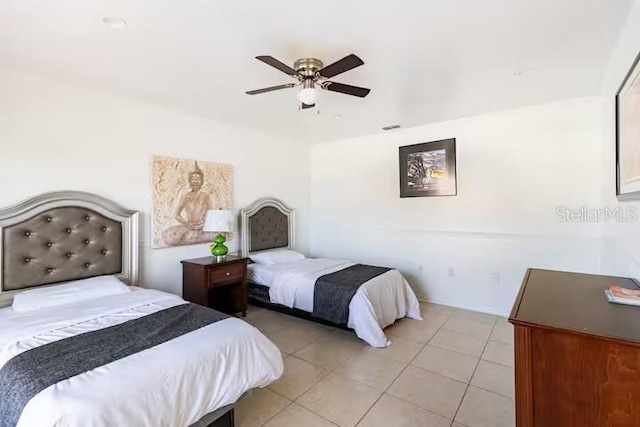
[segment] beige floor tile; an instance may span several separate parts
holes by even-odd
[[[358,425],[358,427],[450,427],[451,420],[431,412],[387,394],[384,394],[367,414],[364,418]]]
[[[293,326],[288,326],[277,332],[269,335],[269,337],[274,344],[282,351],[291,354],[317,340],[318,336],[314,334],[311,334],[304,328]]]
[[[291,400],[295,400],[326,376],[329,372],[306,361],[297,358],[292,355],[284,359],[284,374],[280,379],[270,385],[269,388]]]
[[[502,343],[495,341],[489,341],[483,353],[482,358],[484,360],[504,365],[514,367],[514,349],[512,345]]]
[[[287,406],[290,401],[268,389],[254,389],[246,394],[238,403],[235,409],[235,419],[237,427],[257,427],[261,426]]]
[[[298,327],[319,339],[323,338],[327,338],[332,336],[332,331],[341,330],[342,329],[331,327],[310,321],[302,319],[298,319]],[[350,334],[355,335],[352,331],[348,331]]]
[[[465,395],[464,399],[456,416],[455,421],[469,427],[511,427],[515,426],[514,406],[513,399],[509,398],[487,391],[470,386]]]
[[[370,352],[397,360],[408,364],[420,351],[425,345],[427,341],[417,341],[412,339],[397,337],[387,333],[386,335],[391,344],[389,347],[383,348],[376,348],[368,346],[365,350],[366,352]]]
[[[325,325],[322,325],[326,332],[330,334],[335,337],[340,337],[353,338],[358,339],[353,330],[341,328],[342,327],[333,327]]]
[[[464,354],[476,358],[480,358],[487,340],[480,337],[454,331],[443,329],[441,329],[433,338],[429,343],[431,345]]]
[[[315,341],[302,349],[295,352],[295,356],[327,370],[333,370],[361,351],[363,347],[348,343],[343,340],[332,338]]]
[[[247,317],[244,320],[251,324],[268,337],[282,331],[288,326],[286,319],[284,319],[283,315],[269,310],[262,309],[262,310],[250,317],[248,313]]]
[[[283,410],[264,426],[266,427],[335,427],[336,425],[298,405],[294,403]]]
[[[246,321],[251,322],[268,318],[274,318],[283,316],[282,314],[271,310],[256,306],[249,305],[245,319]]]
[[[420,302],[421,313],[423,314],[430,312],[438,312],[442,313],[451,314],[458,309],[452,307],[426,302]]]
[[[487,340],[493,329],[495,321],[495,317],[484,317],[484,316],[475,318],[469,315],[455,313],[449,317],[442,327],[442,329],[445,329],[463,333],[480,337]]]
[[[429,372],[424,370],[409,366],[394,382],[389,389],[388,393],[409,402],[448,418],[453,418],[467,387],[464,383]]]
[[[471,385],[509,397],[514,397],[514,368],[494,363],[481,360],[471,382]]]
[[[449,315],[447,314],[433,314],[431,315],[423,315],[424,319],[422,321],[406,318],[397,320],[394,324],[385,329],[385,333],[400,337],[426,342],[433,336],[446,320]]]
[[[453,314],[456,315],[466,317],[480,322],[487,321],[495,321],[498,316],[490,314],[474,311],[463,309],[454,308]]]
[[[452,315],[452,311],[447,309],[427,309],[422,313],[423,319],[428,325],[441,327],[448,319]]]
[[[246,320],[265,333],[286,353],[296,353],[296,357],[285,355],[285,372],[282,378],[265,389],[254,390],[240,401],[236,410],[236,426],[241,427],[312,427],[353,426],[366,414],[359,427],[447,426],[460,405],[453,427],[497,427],[514,426],[513,392],[513,328],[504,318],[427,303],[420,303],[424,322],[404,319],[384,330],[393,345],[382,350],[364,345],[352,332],[335,329],[265,309],[250,306]],[[468,381],[479,357],[481,358],[466,394],[464,383],[455,380]],[[387,392],[395,396],[379,394],[392,382]],[[403,366],[413,360],[412,364],[402,372]],[[297,399],[301,406],[289,401]]]
[[[354,427],[358,422],[377,400],[382,393],[357,381],[347,379],[338,375],[331,374],[313,387],[297,400],[298,404],[335,423],[342,427]]]
[[[262,312],[266,311],[266,309],[264,308],[252,305],[249,305],[247,309],[247,314],[245,318],[243,318],[247,321],[251,320],[256,317],[260,316]]]
[[[365,348],[370,346],[366,342],[358,337],[353,331],[336,328],[329,328],[325,334],[323,338],[327,338],[339,341],[346,344],[355,346],[361,348]]]
[[[498,318],[493,331],[490,337],[490,340],[512,345],[513,345],[514,341],[514,334],[513,327],[506,318]]]
[[[380,391],[385,391],[403,370],[407,364],[402,362],[370,352],[366,352],[355,356],[350,359],[333,372],[337,374],[361,382]]]
[[[412,365],[447,377],[468,383],[470,380],[478,363],[478,359],[438,347],[427,345],[416,358],[412,361]]]
[[[287,323],[289,325],[306,324],[308,323],[315,324],[315,323],[295,316],[277,312],[272,310],[270,311],[272,311],[283,321]]]

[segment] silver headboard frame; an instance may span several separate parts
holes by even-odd
[[[296,249],[295,226],[295,211],[276,198],[266,197],[258,200],[246,208],[241,209],[240,214],[241,244],[241,255],[246,258],[251,253],[263,250],[279,248],[286,249]]]
[[[65,221],[72,222],[70,218],[66,218],[72,211],[75,216],[87,212],[87,224],[91,223],[89,215],[92,211],[97,221],[102,221],[106,224],[114,225],[114,230],[121,230],[121,238],[113,230],[109,242],[120,242],[112,249],[120,271],[112,273],[129,285],[138,285],[139,275],[139,260],[138,255],[139,245],[139,212],[126,209],[107,199],[91,193],[75,191],[62,191],[41,194],[9,207],[0,210],[0,306],[10,304],[14,295],[21,290],[47,286],[63,281],[74,280],[75,278],[67,278],[69,272],[76,270],[67,269],[64,280],[42,279],[38,282],[23,286],[16,286],[5,279],[5,266],[14,267],[12,259],[18,259],[7,241],[15,241],[17,235],[29,236],[30,232],[22,230],[26,224],[37,225],[44,235],[47,230],[43,222],[55,223],[59,220],[60,228]],[[27,253],[31,250],[41,252],[48,247],[56,246],[57,242],[46,241],[34,238],[33,249],[28,241],[20,242],[20,249]],[[101,274],[100,269],[96,269],[96,274],[86,272],[76,278],[90,277]],[[74,231],[67,227],[66,231],[70,236],[74,236]],[[89,225],[79,224],[79,230],[82,226],[89,233]],[[75,244],[82,236],[77,232]],[[83,251],[79,249],[77,256],[84,256]],[[107,226],[100,229],[107,234]],[[92,226],[95,234],[97,223]],[[68,253],[70,259],[76,254]],[[91,242],[85,239],[88,248]],[[107,250],[102,250],[101,254],[107,254]],[[28,258],[20,262],[29,262]],[[119,253],[121,260],[116,257]],[[89,267],[88,262],[84,267]]]

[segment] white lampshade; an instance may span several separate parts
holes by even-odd
[[[208,210],[206,216],[203,231],[210,232],[229,232],[233,231],[234,219],[233,212],[229,210]]]
[[[318,95],[317,90],[313,87],[307,87],[300,90],[297,94],[298,100],[304,104],[308,105],[312,105],[316,103]]]

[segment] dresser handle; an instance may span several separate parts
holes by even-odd
[[[230,272],[226,272],[225,274],[226,276],[230,276],[232,274]]]

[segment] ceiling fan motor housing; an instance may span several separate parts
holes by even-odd
[[[323,63],[319,59],[313,58],[302,58],[295,61],[294,65],[294,69],[301,74],[304,78],[311,78],[315,77],[316,73],[323,68]]]

